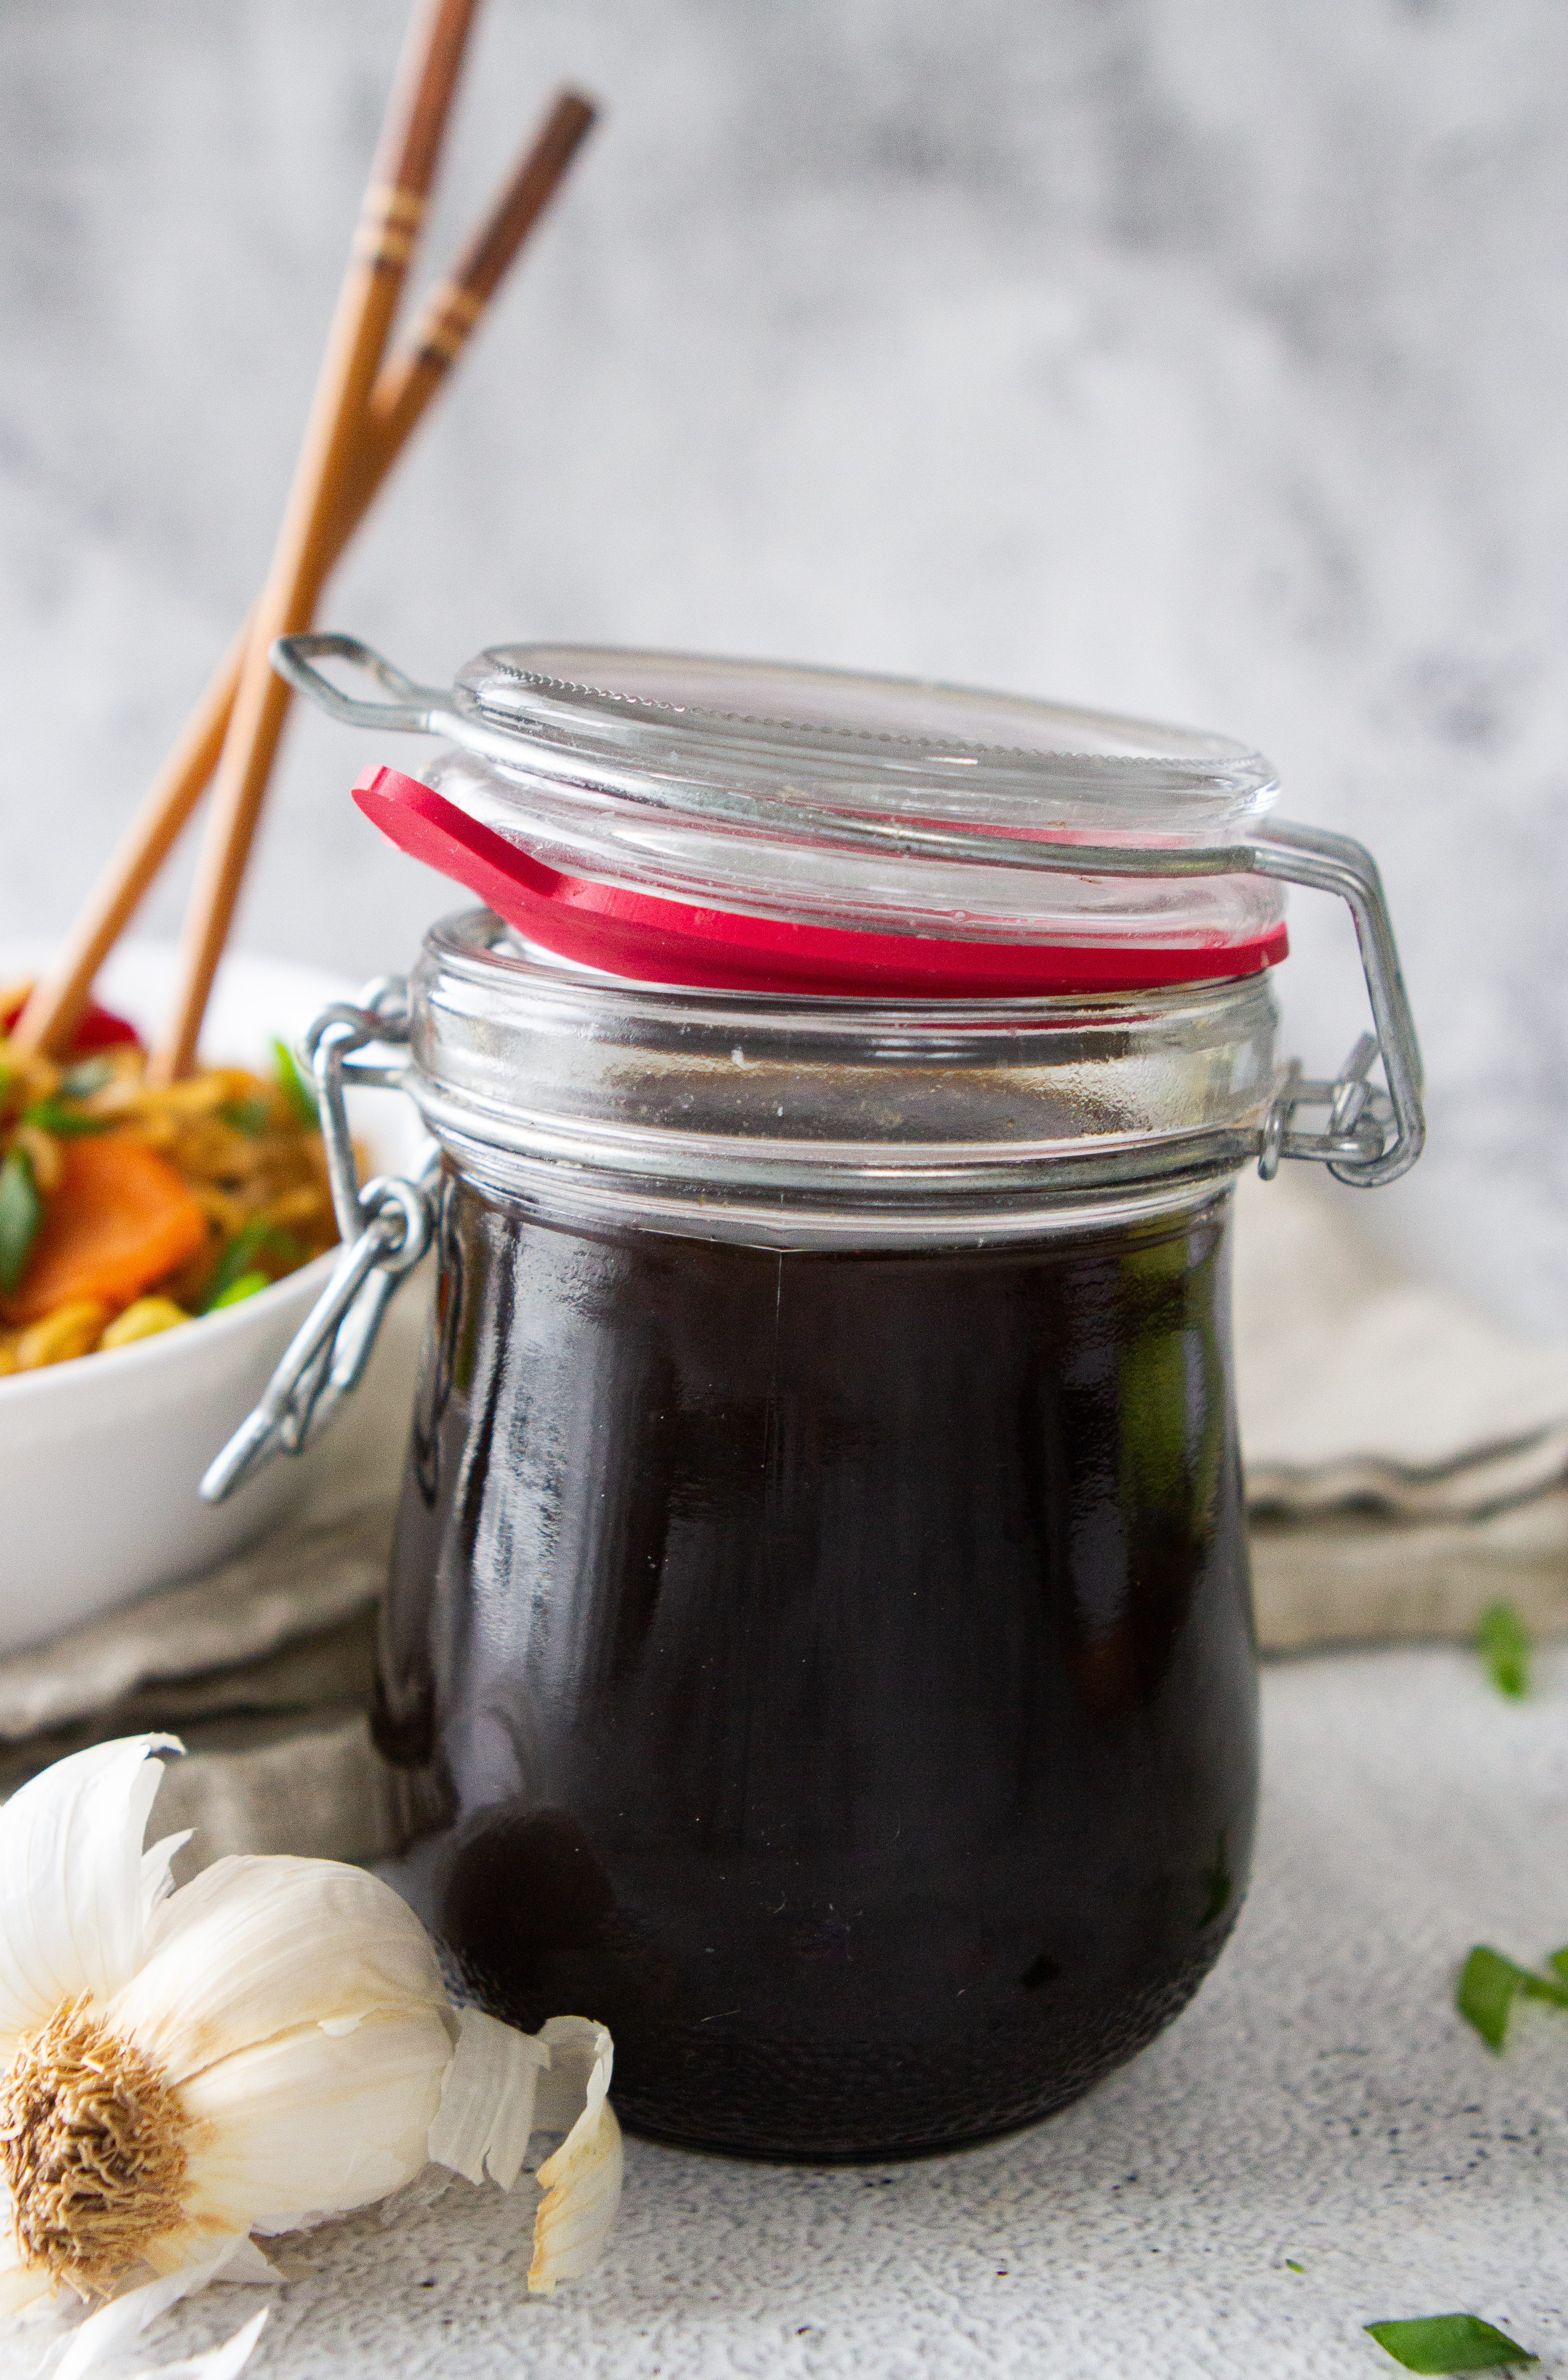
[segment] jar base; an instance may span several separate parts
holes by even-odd
[[[1038,2114],[1000,2126],[991,2126],[965,2135],[885,2148],[872,2146],[827,2150],[752,2147],[693,2137],[621,2115],[622,2131],[629,2137],[691,2155],[710,2155],[747,2163],[806,2168],[869,2168],[927,2161],[1023,2136],[1097,2087],[1091,2083]]]
[[[847,2167],[916,2161],[969,2149],[1026,2131],[1075,2103],[1149,2044],[1187,2005],[1219,1957],[1232,1927],[1226,1923],[1178,1968],[1090,2011],[1079,2005],[1053,2025],[1045,2013],[996,2022],[946,2049],[939,2075],[930,2053],[918,2062],[897,2043],[855,2059],[778,2045],[707,2045],[699,2074],[687,2068],[682,2087],[648,2089],[635,2070],[612,2090],[617,2114],[627,2133],[673,2148],[754,2162]],[[859,2107],[860,2119],[845,2126],[845,2110]]]

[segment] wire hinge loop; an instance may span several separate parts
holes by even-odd
[[[377,1177],[361,1186],[346,1113],[346,1081],[370,1087],[400,1087],[407,1066],[345,1062],[367,1045],[406,1045],[410,1035],[407,983],[384,977],[365,987],[358,1005],[335,1002],[314,1019],[302,1046],[316,1085],[330,1184],[343,1247],[328,1283],[281,1358],[260,1402],[203,1475],[199,1491],[208,1503],[222,1502],[279,1454],[298,1455],[320,1438],[341,1402],[359,1385],[394,1294],[431,1245],[434,1228],[433,1186],[440,1168],[439,1151],[432,1143],[409,1178]]]

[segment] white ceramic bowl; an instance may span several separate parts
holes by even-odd
[[[280,1458],[220,1507],[204,1505],[197,1491],[202,1472],[251,1407],[332,1269],[329,1254],[235,1306],[142,1342],[0,1380],[0,1654],[16,1649],[224,1560],[290,1512],[341,1510],[392,1489],[402,1459],[427,1282],[422,1270],[399,1292],[363,1384],[325,1435],[300,1458]],[[323,1004],[354,995],[355,985],[308,967],[235,954],[221,968],[203,1038],[203,1056],[267,1069],[271,1035],[293,1044]],[[176,965],[172,949],[131,942],[115,954],[100,982],[100,997],[147,1029],[164,1015]],[[417,1111],[395,1092],[350,1095],[354,1126],[383,1172],[406,1170],[421,1143]],[[0,983],[31,973],[47,953],[15,943],[0,947]]]

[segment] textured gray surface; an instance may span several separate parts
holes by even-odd
[[[1071,2111],[993,2149],[904,2168],[829,2172],[750,2167],[631,2144],[623,2215],[606,2265],[549,2303],[526,2300],[528,2208],[458,2182],[437,2206],[387,2227],[374,2212],[282,2248],[290,2277],[253,2367],[259,2380],[407,2380],[539,2372],[598,2380],[699,2380],[760,2372],[899,2380],[974,2373],[1220,2380],[1392,2374],[1359,2329],[1367,2319],[1462,2309],[1483,2313],[1542,2356],[1541,2380],[1568,2372],[1567,2018],[1530,2011],[1505,2059],[1494,2059],[1452,2011],[1453,1972],[1477,1937],[1534,1957],[1568,1935],[1568,1656],[1547,1660],[1538,1700],[1514,1707],[1491,1695],[1468,1656],[1436,1650],[1321,1658],[1272,1668],[1265,1681],[1267,1790],[1258,1872],[1234,1942],[1196,2003],[1159,2043]],[[222,2289],[163,2325],[149,2343],[160,2361],[236,2327],[256,2301],[249,2291]]]
[[[1540,0],[491,0],[431,254],[445,251],[557,78],[586,81],[610,113],[563,206],[326,608],[432,676],[494,638],[545,634],[685,644],[940,672],[1197,719],[1258,740],[1281,761],[1296,812],[1363,832],[1384,857],[1432,1064],[1433,1154],[1379,1211],[1423,1260],[1533,1327],[1568,1336],[1568,940],[1561,932],[1568,561],[1560,396],[1568,366],[1568,16]],[[0,11],[0,658],[6,836],[0,929],[60,926],[249,598],[267,552],[403,14],[401,0],[53,0]],[[373,842],[343,796],[367,749],[312,719],[295,736],[242,925],[250,945],[370,970],[406,955],[440,892]],[[1347,941],[1302,898],[1287,996],[1312,1060],[1334,1062],[1354,1027]]]

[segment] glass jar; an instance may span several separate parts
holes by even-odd
[[[374,1737],[419,1816],[400,1881],[480,2002],[526,2027],[567,2005],[613,2027],[622,2119],[655,2138],[752,2155],[844,2160],[949,2148],[1028,2122],[1074,2097],[1170,2022],[1221,1952],[1246,1888],[1257,1786],[1256,1679],[1230,1349],[1227,1255],[1231,1184],[1242,1162],[1317,1155],[1350,1179],[1390,1178],[1419,1147],[1415,1054],[1374,870],[1354,845],[1257,823],[1273,790],[1267,766],[1232,745],[947,690],[664,659],[512,651],[484,657],[441,702],[373,663],[415,722],[462,736],[429,786],[373,771],[360,797],[400,839],[506,903],[434,927],[407,994],[325,1020],[312,1053],[341,1176],[344,1075],[406,1084],[442,1151],[431,1208],[440,1267],[382,1625]],[[1282,952],[1279,878],[1334,879],[1357,908],[1389,1087],[1371,1089],[1372,1036],[1332,1084],[1278,1067],[1267,965]],[[348,1255],[336,1309],[236,1462],[296,1433],[378,1291]],[[412,1220],[343,1182],[394,1267],[415,1247]],[[317,662],[347,640],[293,639],[288,666],[319,695]],[[406,1071],[353,1053],[406,1035]]]

